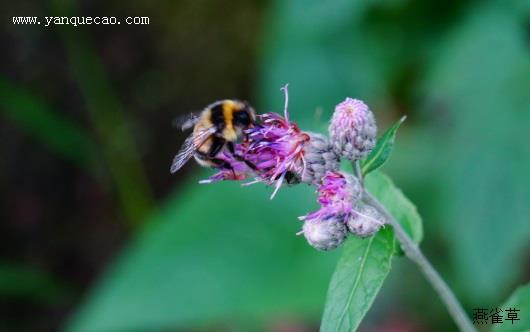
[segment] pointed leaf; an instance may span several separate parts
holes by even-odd
[[[370,174],[365,180],[365,185],[369,191],[383,203],[393,217],[397,219],[414,241],[419,244],[423,237],[423,229],[422,220],[415,206],[403,193],[386,174],[377,171]]]
[[[24,299],[44,303],[53,303],[61,300],[70,293],[69,287],[44,271],[32,267],[20,265],[4,261],[0,261],[0,296],[4,299]]]
[[[393,149],[394,144],[397,131],[402,123],[406,120],[406,115],[399,120],[390,128],[386,131],[382,137],[378,139],[377,143],[375,147],[372,151],[361,163],[362,173],[366,175],[367,174],[379,168],[388,160]]]
[[[367,239],[353,238],[346,243],[343,254],[338,263],[329,287],[326,305],[321,326],[321,332],[336,331],[355,331],[371,306],[390,270],[391,260],[394,250],[394,243],[393,232],[389,227],[377,233],[378,234]]]
[[[99,163],[100,155],[96,142],[92,138],[87,130],[53,110],[43,101],[38,98],[30,92],[14,84],[3,77],[0,77],[0,108],[3,116],[28,133],[38,139],[39,143],[43,144],[62,157],[75,163],[91,172],[95,172]]]
[[[499,308],[503,310],[503,323],[496,326],[493,330],[493,332],[509,332],[530,331],[530,283],[517,289],[504,304]],[[518,320],[510,321],[512,320],[506,320],[508,313],[505,311],[510,308],[518,310],[517,315]]]

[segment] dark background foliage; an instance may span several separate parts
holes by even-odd
[[[208,175],[192,162],[174,177],[168,174],[169,163],[185,136],[171,124],[176,117],[201,108],[216,99],[235,97],[248,100],[261,112],[282,110],[281,85],[290,83],[292,116],[303,128],[323,132],[334,105],[348,96],[365,100],[375,112],[382,132],[403,114],[409,116],[399,133],[393,158],[384,168],[417,206],[424,220],[423,248],[462,300],[468,312],[477,307],[491,308],[502,302],[514,287],[530,279],[529,237],[530,157],[530,8],[525,1],[461,1],[429,2],[413,0],[363,1],[150,1],[54,1],[0,2],[0,188],[0,330],[12,331],[78,330],[82,331],[239,330],[296,331],[317,330],[327,286],[339,253],[317,253],[294,234],[300,226],[296,218],[315,207],[311,187],[283,189],[274,201],[267,200],[271,190],[260,186],[241,188],[233,182],[199,187],[196,180]],[[446,331],[454,328],[431,289],[406,259],[394,259],[391,275],[361,328],[365,331]],[[54,16],[149,16],[150,25],[37,26],[12,24],[12,16]]]

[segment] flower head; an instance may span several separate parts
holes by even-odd
[[[375,145],[376,139],[376,126],[374,116],[371,110],[360,100],[350,98],[346,98],[346,100],[336,106],[330,123],[329,130],[333,147],[337,154],[351,160],[357,160],[363,158],[372,150]]]
[[[304,148],[309,139],[309,135],[301,131],[295,123],[290,122],[285,118],[275,113],[267,113],[260,116],[262,123],[248,130],[249,143],[245,148],[243,154],[244,158],[251,162],[256,166],[257,170],[256,180],[270,185],[275,184],[277,190],[290,172],[300,177],[304,171],[305,164],[304,157]]]
[[[321,205],[320,209],[298,219],[305,220],[326,219],[332,216],[340,216],[344,223],[354,212],[354,206],[360,198],[361,192],[361,188],[358,180],[354,176],[340,172],[327,172],[322,180],[322,184],[317,188],[318,196],[317,202]]]
[[[320,184],[327,171],[338,171],[340,164],[339,156],[335,152],[328,138],[323,135],[315,133],[308,133],[310,137],[309,143],[305,146],[305,152],[304,156],[305,160],[305,168],[300,181],[307,183],[316,185]]]

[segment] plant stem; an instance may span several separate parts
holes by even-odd
[[[366,203],[370,204],[380,212],[385,218],[387,223],[393,227],[395,235],[407,257],[415,263],[416,263],[426,278],[431,284],[442,300],[453,319],[458,327],[460,331],[469,332],[475,332],[477,331],[470,320],[456,297],[435,269],[423,254],[417,244],[410,238],[401,225],[375,197],[371,195],[368,191],[364,190],[363,196]]]
[[[364,179],[360,162],[360,160],[357,160],[353,165],[354,170],[355,174],[359,181],[362,187],[364,188]]]

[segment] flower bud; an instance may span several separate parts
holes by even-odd
[[[335,215],[331,215],[324,219],[310,219],[305,221],[303,227],[303,234],[310,245],[319,250],[325,251],[337,248],[347,238],[347,228],[343,219]]]
[[[315,133],[308,133],[310,137],[308,144],[306,144],[304,154],[305,168],[300,181],[310,184],[313,184],[317,185],[321,183],[323,176],[329,171],[338,171],[340,164],[339,156],[335,152],[328,138],[323,135]]]
[[[361,100],[346,98],[346,100],[336,106],[329,128],[331,142],[336,153],[352,161],[364,158],[375,147],[377,129],[373,113]]]
[[[361,196],[361,186],[357,178],[352,175],[340,172],[327,172],[323,178],[317,190],[318,196],[317,200],[320,206],[319,210],[310,213],[304,216],[299,217],[300,220],[321,220],[326,219],[330,216],[342,216],[343,222],[347,220],[351,214],[355,213],[354,208]]]
[[[336,210],[336,214],[348,214],[352,212],[355,205],[361,197],[362,189],[360,182],[356,177],[350,174],[342,172],[327,172],[323,178],[322,183],[317,189],[318,195],[318,203],[324,208],[332,208]]]
[[[363,204],[358,206],[355,212],[351,214],[350,218],[348,219],[347,224],[348,229],[351,233],[363,238],[368,237],[376,233],[384,223],[384,219],[380,213],[373,207],[368,205]]]

